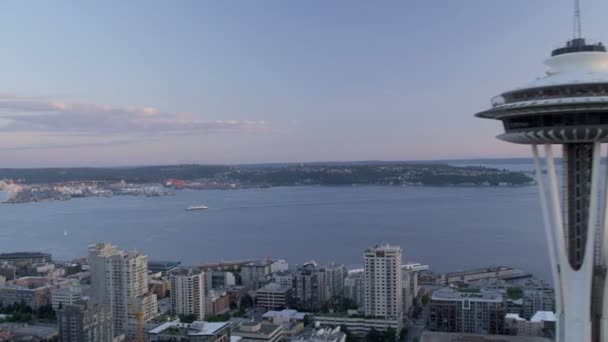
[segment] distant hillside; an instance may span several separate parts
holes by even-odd
[[[0,179],[11,179],[23,184],[35,184],[80,181],[93,181],[116,182],[123,180],[132,183],[159,183],[169,179],[178,179],[186,181],[203,181],[207,183],[235,184],[242,186],[281,186],[304,185],[459,185],[494,185],[505,184],[516,185],[529,184],[533,180],[524,173],[483,167],[459,167],[436,163],[373,162],[368,164],[348,163],[339,163],[319,164],[315,163],[297,164],[248,165],[243,166],[207,165],[152,166],[125,168],[57,168],[35,169],[0,169]]]

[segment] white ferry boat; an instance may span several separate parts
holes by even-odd
[[[186,208],[184,209],[188,211],[199,210],[204,210],[208,209],[208,207],[203,205],[196,205],[194,206],[190,206]]]

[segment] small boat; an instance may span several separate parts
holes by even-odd
[[[199,210],[204,210],[208,209],[208,207],[203,205],[197,205],[195,206],[190,206],[184,209],[188,211]]]

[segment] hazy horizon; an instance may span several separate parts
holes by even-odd
[[[312,1],[305,3],[270,1],[260,4],[231,1],[214,2],[184,1],[177,3],[147,1],[90,3],[13,1],[5,3],[0,19],[4,51],[3,75],[0,86],[0,168],[162,165],[193,163],[234,164],[370,160],[434,160],[527,157],[528,147],[501,142],[494,137],[502,130],[499,122],[474,118],[473,114],[489,107],[493,96],[542,76],[547,68],[542,63],[556,45],[572,37],[571,0],[512,1],[507,3],[471,0],[466,3],[434,0],[419,3],[388,1],[381,4],[345,0],[332,2]],[[608,3],[591,0],[582,3],[584,37],[602,39],[608,31],[601,13],[608,13]]]

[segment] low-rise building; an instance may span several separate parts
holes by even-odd
[[[352,333],[363,337],[373,329],[380,331],[385,331],[391,328],[401,332],[402,325],[402,321],[398,319],[368,318],[357,316],[327,315],[325,316],[314,316],[315,324],[319,324],[321,326],[344,326]]]
[[[5,280],[8,281],[14,280],[16,277],[16,267],[10,264],[6,263],[0,265],[0,276],[6,277],[5,278]]]
[[[463,342],[467,341],[482,342],[552,342],[549,339],[540,337],[522,336],[489,335],[475,334],[451,333],[443,332],[425,331],[421,337],[420,342]]]
[[[314,329],[302,334],[295,337],[290,341],[294,342],[346,342],[346,333],[342,332],[339,326],[334,328],[326,328]]]
[[[23,303],[35,310],[39,309],[42,306],[51,304],[51,292],[56,289],[71,284],[67,279],[50,279],[42,277],[24,277],[8,282],[1,287],[0,288],[0,303],[5,306],[17,303]]]
[[[268,311],[262,315],[262,319],[271,323],[276,324],[280,324],[288,322],[304,323],[305,319],[308,314],[304,312],[299,312],[295,310],[290,310],[286,309],[279,311]]]
[[[55,311],[63,307],[74,304],[82,298],[82,288],[79,286],[68,286],[52,290],[51,294],[52,298],[52,306]]]
[[[507,314],[505,317],[505,333],[509,335],[524,336],[544,336],[548,335],[551,336],[555,329],[555,315],[553,312],[545,311],[537,311],[529,321],[523,318],[518,314]]]
[[[218,315],[226,313],[230,311],[230,298],[227,292],[223,292],[219,291],[211,290],[208,294],[205,301],[206,309],[206,313],[207,317],[212,316]]]
[[[229,322],[215,322],[195,321],[192,323],[181,323],[177,322],[168,322],[160,325],[146,333],[147,337],[147,341],[154,342],[172,342],[176,341],[185,342],[229,342],[231,335]]]
[[[293,288],[289,287],[283,286],[277,283],[271,283],[259,289],[256,293],[256,298],[257,306],[264,309],[269,310],[279,310],[288,308],[293,306],[294,301]]]
[[[240,324],[231,331],[233,336],[241,337],[241,342],[275,342],[280,340],[283,335],[282,327],[279,325],[259,321],[257,322],[244,322]]]
[[[445,288],[433,292],[429,306],[429,330],[434,331],[487,334],[504,334],[505,301],[502,293],[491,291],[482,291],[464,292],[449,288]]]

